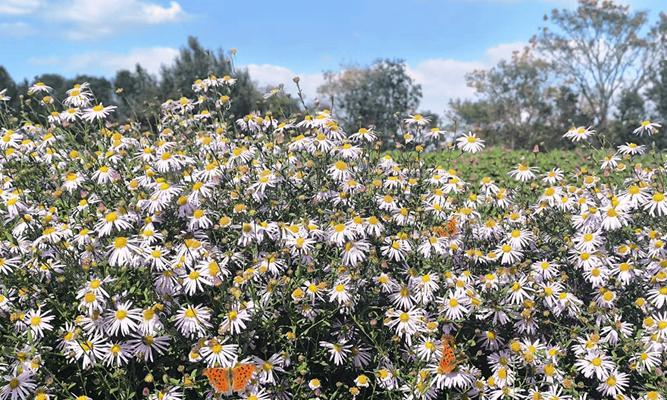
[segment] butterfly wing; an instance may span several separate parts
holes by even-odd
[[[207,377],[211,385],[216,393],[222,393],[228,395],[232,393],[230,378],[230,368],[208,368],[203,371],[203,375]]]
[[[443,339],[442,357],[439,363],[439,369],[442,373],[446,374],[450,373],[455,369],[457,364],[455,355],[453,337],[447,337]]]
[[[447,227],[448,235],[449,237],[453,236],[458,232],[457,223],[456,219],[452,218],[449,221],[448,219]]]
[[[254,364],[247,363],[245,364],[239,364],[233,368],[232,373],[232,390],[236,392],[241,392],[245,390],[252,377],[256,367]]]
[[[446,225],[434,227],[433,230],[438,236],[446,238],[450,238],[458,233],[457,220],[453,218],[448,220]]]

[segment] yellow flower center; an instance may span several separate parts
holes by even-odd
[[[87,292],[84,296],[84,301],[89,304],[94,302],[96,299],[96,297],[94,293],[92,292]]]
[[[347,164],[343,161],[337,161],[335,164],[335,168],[341,171],[344,171],[348,169],[348,168]]]
[[[114,243],[113,244],[116,249],[121,249],[126,247],[128,243],[128,239],[125,237],[118,237],[114,239]]]

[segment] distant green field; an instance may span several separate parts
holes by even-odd
[[[508,179],[507,173],[516,167],[519,162],[537,168],[541,174],[555,167],[561,168],[566,173],[572,173],[583,167],[587,168],[592,172],[598,172],[600,167],[599,161],[606,153],[599,151],[594,152],[580,149],[572,150],[556,150],[545,152],[534,153],[524,150],[510,150],[497,147],[487,148],[476,154],[462,154],[456,151],[429,152],[422,155],[428,164],[441,166],[455,169],[461,177],[470,182],[474,182],[486,175],[500,181]],[[637,163],[655,164],[657,160],[651,155],[646,155],[639,157],[627,158],[621,161],[630,167]]]

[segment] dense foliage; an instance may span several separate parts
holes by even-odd
[[[407,113],[417,109],[422,95],[420,86],[408,75],[404,61],[398,60],[379,60],[367,68],[348,67],[337,73],[329,72],[325,74],[326,83],[317,89],[335,109],[344,128],[349,129],[361,125],[372,126],[380,136],[380,142],[386,147],[393,147],[398,140],[397,133],[400,129],[401,117]]]

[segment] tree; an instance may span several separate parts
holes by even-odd
[[[636,91],[624,91],[619,95],[619,99],[614,114],[615,119],[609,125],[609,134],[611,140],[615,143],[636,142],[638,138],[632,133],[635,128],[639,126],[646,117],[645,103],[643,97]]]
[[[301,107],[300,100],[285,92],[284,87],[281,85],[277,87],[263,87],[260,91],[265,94],[258,103],[258,109],[270,114],[275,118],[287,118],[301,111]]]
[[[124,118],[133,117],[137,119],[151,118],[157,118],[159,113],[160,97],[157,79],[137,63],[134,72],[127,70],[121,70],[116,73],[113,83],[118,101],[119,105],[119,115]]]
[[[653,103],[655,109],[654,113],[657,118],[664,122],[667,122],[667,60],[662,60],[652,81],[652,85],[648,92],[648,97]]]
[[[435,127],[440,127],[441,123],[442,123],[440,115],[430,110],[420,110],[418,113],[430,121],[430,126]]]
[[[334,109],[346,129],[352,131],[362,127],[374,126],[384,140],[385,145],[391,143],[396,135],[401,118],[417,109],[421,96],[421,86],[414,83],[407,73],[404,61],[383,59],[375,62],[368,68],[348,67],[339,72],[325,72],[325,79],[326,83],[318,88],[318,92],[322,95],[332,99]]]
[[[580,94],[570,86],[562,83],[555,88],[552,88],[551,94],[552,96],[552,112],[549,121],[549,128],[556,134],[563,132],[572,127],[581,126],[587,126],[591,124],[592,116],[581,108]],[[560,137],[556,137],[554,145],[567,146],[569,147],[572,143],[560,140]]]
[[[653,104],[654,111],[653,113],[655,118],[660,119],[663,123],[667,123],[667,13],[661,13],[659,22],[651,33],[654,35],[657,48],[656,66],[653,72],[651,81],[652,83],[647,92],[647,97]]]
[[[66,92],[71,86],[66,78],[61,75],[53,73],[45,73],[35,77],[32,82],[42,82],[48,86],[52,88],[51,95],[60,101],[64,100],[66,96]]]
[[[67,90],[76,84],[80,84],[86,81],[90,86],[90,88],[94,95],[97,102],[107,105],[114,102],[113,84],[106,78],[87,75],[77,75],[76,77],[67,80]]]
[[[68,79],[61,75],[52,73],[37,75],[31,82],[42,82],[49,86],[53,89],[51,95],[60,101],[64,100],[67,96],[66,92],[76,84],[80,84],[85,82],[89,83],[92,91],[95,96],[97,102],[101,102],[105,104],[113,103],[113,93],[111,81],[103,77],[96,77],[88,75],[78,75],[71,79]]]
[[[247,70],[234,71],[232,61],[220,48],[217,52],[205,49],[195,37],[189,37],[187,47],[181,48],[179,54],[170,65],[163,65],[161,69],[160,90],[163,99],[194,95],[192,84],[195,79],[204,78],[212,74],[221,77],[233,74],[236,81],[231,93],[232,103],[231,112],[237,116],[243,116],[257,109],[257,104],[262,98],[249,76]]]
[[[630,12],[628,6],[619,5],[607,0],[580,0],[577,10],[553,10],[550,18],[553,28],[545,27],[539,35],[535,36],[532,40],[545,55],[556,72],[563,77],[565,83],[574,85],[583,98],[587,106],[593,113],[598,129],[603,130],[607,127],[609,115],[615,101],[621,92],[638,92],[645,85],[650,74],[655,46],[651,39],[650,33],[644,33],[647,21],[647,12]]]
[[[15,105],[17,101],[17,97],[18,93],[16,84],[6,69],[2,66],[0,66],[0,91],[6,89],[6,95],[11,97],[10,104]]]
[[[457,128],[479,132],[490,144],[498,144],[512,148],[531,148],[536,144],[551,146],[558,144],[560,135],[573,123],[572,119],[578,115],[576,96],[566,87],[553,86],[548,65],[545,61],[535,57],[530,48],[526,48],[513,54],[510,60],[502,60],[494,67],[488,70],[477,70],[467,75],[467,84],[475,89],[478,100],[455,100],[450,103],[451,112],[450,117],[458,124]],[[560,107],[570,108],[565,110]]]

